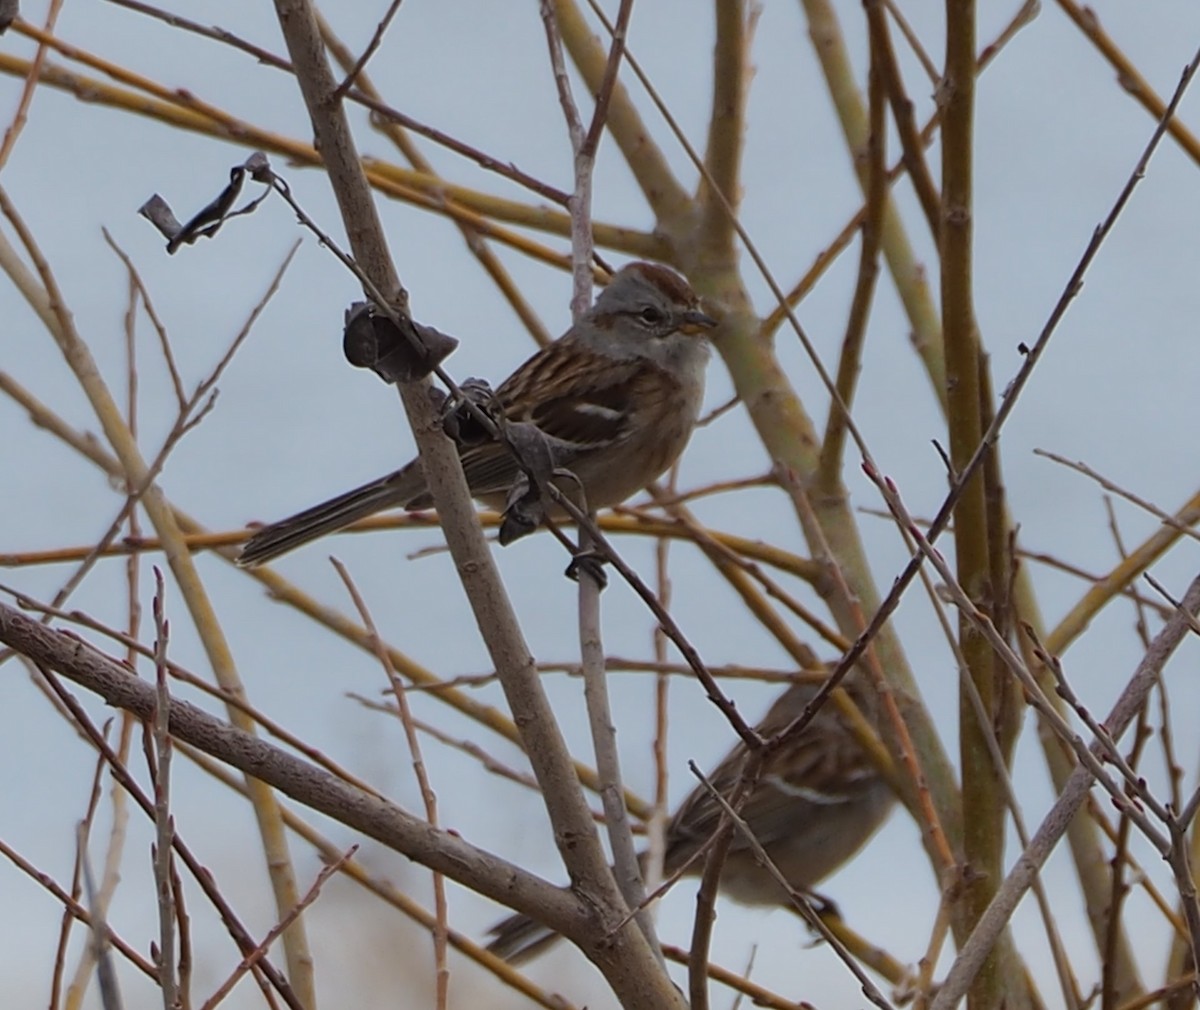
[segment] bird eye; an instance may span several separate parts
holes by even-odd
[[[666,317],[665,313],[661,310],[653,306],[646,306],[638,314],[640,320],[644,323],[651,326],[657,326],[663,323]]]

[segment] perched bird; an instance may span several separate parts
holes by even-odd
[[[496,389],[496,402],[509,422],[530,422],[554,441],[557,467],[571,471],[581,484],[591,510],[618,504],[662,474],[681,454],[697,421],[703,396],[705,368],[711,351],[704,336],[717,322],[701,310],[697,296],[682,277],[663,266],[635,261],[617,272],[589,310],[562,337],[535,353]],[[415,459],[400,470],[255,532],[237,559],[242,566],[254,566],[378,512],[392,508],[423,509],[433,505],[419,462]],[[471,495],[499,511],[521,472],[510,451],[500,442],[491,441],[459,450]],[[562,491],[571,492],[568,480],[561,481]]]
[[[752,793],[741,808],[741,816],[791,887],[807,892],[854,855],[886,819],[895,798],[890,786],[871,764],[834,704],[826,702],[804,729],[771,756]],[[701,784],[684,800],[666,828],[663,873],[668,878],[679,872],[699,851],[718,827],[723,808]],[[719,883],[723,893],[746,905],[792,907],[787,893],[757,860],[743,836],[734,832]],[[517,964],[540,953],[560,937],[525,915],[514,915],[493,926],[488,950]],[[799,716],[820,685],[799,682],[781,694],[757,728],[763,737],[774,736]],[[721,794],[728,797],[739,780],[748,752],[740,741],[708,778]],[[854,677],[842,682],[864,716],[873,722],[874,700]],[[703,859],[697,859],[684,873],[697,876],[703,871]]]

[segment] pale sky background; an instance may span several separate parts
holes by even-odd
[[[1100,573],[1113,565],[1114,550],[1098,488],[1031,452],[1042,447],[1086,462],[1169,510],[1193,493],[1195,378],[1200,372],[1194,250],[1200,219],[1196,166],[1168,138],[1094,267],[1004,433],[1004,473],[1023,544]],[[124,270],[99,233],[105,225],[142,271],[189,385],[208,374],[300,231],[278,200],[171,258],[135,209],[156,190],[184,217],[210,199],[249,149],[177,132],[43,88],[1,182],[38,238],[108,382],[123,397]],[[999,390],[1020,366],[1018,342],[1033,343],[1092,232],[1121,188],[1155,124],[1053,2],[978,82],[976,307]],[[395,394],[341,359],[341,311],[360,295],[352,278],[307,234],[293,267],[222,382],[217,410],[175,450],[161,482],[169,498],[216,530],[277,518],[398,466],[413,450]],[[396,107],[562,188],[570,188],[570,156],[535,3],[408,0],[369,69]],[[755,38],[741,218],[785,288],[802,274],[860,204],[798,3],[769,0]],[[345,698],[345,692],[378,693],[383,679],[372,659],[311,628],[217,558],[199,559],[251,697],[276,719],[414,810],[418,801],[400,729]],[[440,539],[434,531],[337,538],[289,556],[278,569],[330,605],[350,610],[328,553],[349,564],[387,639],[446,678],[489,668],[447,555],[407,559]],[[236,52],[106,4],[67,3],[58,34],[115,62],[287,136],[311,136],[294,81]],[[85,806],[94,760],[11,662],[1,675],[0,837],[60,881],[70,879],[74,826]],[[450,371],[500,379],[530,352],[530,341],[447,221],[383,199],[380,212],[417,317],[463,339]],[[875,304],[855,415],[880,466],[895,479],[914,514],[932,514],[946,487],[932,442],[945,430],[908,342],[909,328],[885,274]],[[104,478],[1,398],[0,552],[83,544],[98,538],[121,505]],[[428,943],[336,884],[310,913],[324,1005],[423,1006]],[[858,928],[908,962],[922,956],[937,896],[911,820],[899,813],[852,864],[823,886]],[[558,881],[564,876],[535,796],[489,776],[457,752],[427,741],[425,754],[445,825]],[[757,946],[754,977],[764,985],[823,1006],[862,1005],[853,981],[792,917],[721,903],[714,958],[738,969]],[[638,0],[629,43],[694,144],[702,147],[711,85],[712,7],[689,0]],[[179,760],[175,780],[178,827],[260,935],[273,921],[250,811]],[[709,663],[787,664],[693,549],[674,549],[675,614]],[[13,1005],[45,1004],[61,909],[25,876],[0,860],[0,972]],[[538,659],[575,658],[575,599],[558,546],[538,536],[496,554]],[[1099,18],[1159,93],[1168,97],[1200,38],[1200,6],[1187,2],[1098,0]],[[98,425],[53,344],[8,282],[0,283],[0,366],[80,429]],[[1128,607],[1112,606],[1066,656],[1066,669],[1093,710],[1105,712],[1141,654]],[[689,679],[672,685],[672,795],[688,792],[687,759],[710,768],[730,747],[731,734]],[[926,697],[953,740],[956,671],[920,592],[901,604],[899,630]],[[683,466],[683,485],[765,472],[769,462],[740,410],[695,435]],[[793,516],[777,490],[707,499],[696,510],[711,525],[805,551]],[[113,925],[144,952],[155,933],[146,823],[134,817]],[[612,678],[627,782],[643,796],[651,793],[649,676]],[[835,363],[858,259],[852,248],[798,310],[828,366]],[[645,228],[651,219],[612,142],[604,141],[595,190],[595,218]],[[1069,860],[1056,855],[1046,877],[1068,948],[1087,984],[1096,964]],[[616,656],[648,655],[651,619],[617,581],[604,597],[606,648]],[[140,324],[143,447],[152,456],[175,408],[148,329]],[[568,324],[569,279],[496,246],[554,333]],[[283,52],[270,5],[212,1],[178,10]],[[529,970],[581,1006],[612,1006],[599,977],[566,947]],[[1177,742],[1189,784],[1195,779],[1196,648],[1189,644],[1172,666]],[[124,566],[102,563],[70,604],[117,625],[124,621]],[[309,213],[342,236],[325,176],[272,159]],[[198,998],[236,962],[194,895],[190,911],[200,921]],[[1052,798],[1032,733],[1024,738],[1015,773],[1033,827]],[[861,523],[879,585],[886,589],[907,558],[890,525],[867,517]],[[780,354],[798,390],[822,425],[828,410],[818,379],[790,333],[779,331]],[[580,684],[557,675],[546,679],[575,752],[587,755]],[[521,199],[523,192],[426,143],[423,150],[449,179]],[[476,938],[504,911],[451,885],[452,925]],[[1028,900],[1018,915],[1023,950],[1056,1006],[1043,935]],[[1046,620],[1054,623],[1084,591],[1079,580],[1036,570]],[[186,612],[173,587],[168,597],[175,660],[206,673]],[[70,571],[67,566],[0,571],[0,581],[47,600]],[[336,11],[343,38],[361,50],[386,4],[355,4]],[[663,939],[686,944],[694,889],[681,885],[662,906]],[[518,765],[516,749],[420,700],[419,712]],[[936,60],[941,58],[940,4],[919,0],[902,5]],[[1149,984],[1160,977],[1167,941],[1159,916],[1137,936]],[[1189,541],[1153,571],[1179,595],[1198,565]],[[645,110],[647,124],[688,187],[695,177],[659,117]],[[390,854],[366,857],[426,895],[428,874]],[[897,191],[924,262],[934,266],[928,233],[903,184]],[[1117,505],[1127,543],[1138,544],[1156,524],[1131,506]],[[865,67],[860,4],[839,4],[860,71]],[[991,40],[1018,4],[983,4],[980,44]],[[123,966],[127,1007],[155,1006],[157,994]],[[846,479],[856,506],[880,504],[851,456]],[[453,958],[452,1001],[474,999],[476,973]],[[906,57],[907,82],[924,121],[931,89]],[[743,684],[736,695],[751,715],[766,709],[771,690]],[[709,405],[725,402],[731,385],[719,359],[710,370]],[[652,575],[651,543],[620,540],[625,556]],[[0,77],[0,118],[11,117],[22,82]],[[392,159],[388,144],[360,128],[360,151]],[[292,846],[304,881],[318,869],[306,845]],[[757,308],[769,307],[765,284],[745,265]],[[2,50],[28,55],[30,43],[9,33]],[[225,1005],[261,1006],[247,986]],[[1200,99],[1191,94],[1180,115],[1195,126]],[[489,1005],[524,1005],[492,985]],[[97,720],[111,713],[85,697]],[[480,695],[503,704],[495,684]]]

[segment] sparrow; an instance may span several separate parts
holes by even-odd
[[[531,423],[553,441],[557,469],[570,471],[575,480],[555,479],[556,486],[570,495],[576,480],[591,511],[618,504],[662,475],[681,455],[698,420],[710,347],[705,337],[718,323],[700,308],[699,299],[684,278],[668,268],[647,262],[632,262],[617,272],[590,308],[562,337],[536,352],[496,389],[494,402],[508,422]],[[254,532],[237,558],[241,566],[257,566],[321,536],[387,509],[422,510],[434,504],[418,459],[399,470]],[[492,508],[502,512],[515,482],[523,475],[508,447],[497,440],[460,448],[460,457],[472,496]]]
[[[793,890],[808,891],[850,859],[883,823],[895,802],[893,790],[865,754],[833,703],[825,702],[810,722],[772,755],[739,813]],[[664,879],[683,871],[685,876],[698,876],[704,869],[704,859],[693,859],[717,829],[724,809],[701,783],[682,802],[665,830]],[[727,896],[744,905],[792,907],[789,894],[757,860],[743,835],[734,831],[723,868],[719,888]],[[560,937],[529,917],[517,914],[494,925],[488,950],[516,965],[539,954]],[[797,682],[775,701],[756,730],[765,739],[777,734],[799,716],[821,685]],[[708,777],[713,787],[728,799],[737,785],[749,753],[740,741]],[[841,683],[866,718],[874,724],[873,698],[853,675]]]

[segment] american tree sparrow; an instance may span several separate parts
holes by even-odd
[[[772,755],[740,814],[793,889],[808,891],[853,856],[885,820],[895,799],[891,788],[869,761],[833,703],[826,702],[802,731]],[[675,875],[694,857],[717,829],[723,810],[702,784],[688,795],[667,826],[663,871],[665,879]],[[746,905],[791,907],[788,895],[757,860],[743,836],[734,832],[719,884],[724,894]],[[560,937],[525,915],[514,915],[493,926],[488,950],[516,964],[538,954]],[[814,683],[796,683],[776,700],[757,729],[766,738],[778,733],[800,714],[819,688]],[[748,753],[744,743],[736,745],[708,778],[720,793],[728,797],[737,785]],[[853,676],[842,683],[865,717],[874,723],[875,701]],[[683,873],[698,877],[705,861],[697,858]]]
[[[680,456],[698,420],[710,347],[702,336],[717,323],[700,309],[697,296],[682,277],[665,267],[636,261],[618,271],[587,312],[564,335],[529,358],[496,391],[496,401],[509,422],[530,422],[555,441],[558,466],[571,472],[581,484],[590,510],[616,505],[657,478]],[[399,470],[255,532],[237,559],[242,566],[254,566],[378,512],[397,507],[415,511],[433,505],[418,459]],[[497,441],[461,449],[462,462],[472,496],[500,511],[521,472],[508,448]],[[574,481],[555,481],[569,495]]]

